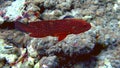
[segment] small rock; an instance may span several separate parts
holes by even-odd
[[[0,54],[0,58],[5,58],[8,63],[12,63],[15,62],[16,58],[17,60],[17,55],[13,54]]]
[[[30,3],[26,9],[28,10],[26,11],[37,11],[41,9],[37,6],[31,3]]]
[[[29,64],[29,60],[23,63],[22,64],[20,67],[21,68],[33,68],[33,66]]]
[[[59,4],[55,7],[62,10],[70,10],[71,5],[70,4],[66,2],[63,2]]]
[[[12,46],[7,45],[3,47],[6,49],[10,49],[14,47]]]
[[[120,29],[120,20],[118,23]]]
[[[119,7],[118,4],[114,4],[113,10],[114,8],[115,12]]]
[[[25,6],[24,6],[23,2],[24,4],[25,0],[17,0],[13,2],[12,2],[11,6],[6,7],[5,10],[6,8],[6,12],[5,16],[8,16],[10,20],[16,20],[14,19],[18,16],[21,16],[23,11],[24,11]]]
[[[96,10],[96,15],[100,15],[100,16],[104,14],[105,10],[104,8],[100,8]]]
[[[0,60],[0,68],[1,68],[5,65],[6,61],[4,57],[1,57]]]
[[[40,68],[40,63],[39,62],[35,64],[34,67],[35,68]]]
[[[42,59],[40,61],[40,67],[43,68],[57,68],[58,67],[58,63],[57,58],[56,56],[50,56],[48,57],[42,57]]]
[[[87,19],[91,19],[93,17],[91,16],[86,16],[82,17],[82,19],[87,20]]]
[[[1,25],[4,21],[4,20],[0,15],[0,23]]]
[[[31,45],[27,47],[28,54],[32,57],[37,57],[38,53],[37,52],[32,46],[33,45]]]

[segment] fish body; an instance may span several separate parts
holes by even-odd
[[[51,36],[58,37],[59,42],[60,41],[65,38],[68,34],[78,34],[86,31],[90,29],[91,27],[90,23],[88,23],[85,21],[81,19],[65,19],[63,20],[47,20],[43,21],[31,22],[28,24],[24,24],[19,22],[15,22],[15,28],[17,28],[17,29],[31,34],[29,35],[32,37],[40,38],[42,37]]]

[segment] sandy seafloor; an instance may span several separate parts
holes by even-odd
[[[120,68],[120,0],[0,0],[0,52],[0,68]],[[63,19],[66,17],[73,17],[79,19],[83,19],[90,23],[91,25],[91,29],[83,33],[77,34],[72,34],[68,35],[65,39],[59,42],[58,43],[57,37],[48,36],[43,38],[38,38],[30,37],[28,33],[18,30],[8,23],[13,23],[17,21],[24,23],[24,24],[35,21],[48,20],[54,20]],[[3,27],[2,24],[6,24]]]

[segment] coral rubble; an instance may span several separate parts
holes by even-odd
[[[22,67],[31,68],[120,68],[120,17],[120,8],[119,10],[120,5],[120,1],[118,0],[20,0],[12,1],[14,0],[9,1],[5,1],[1,0],[0,3],[0,55],[0,68],[11,68],[9,67],[16,68],[24,68]],[[83,33],[79,34],[73,34],[67,35],[67,37],[66,38],[59,42],[56,37],[49,36],[41,38],[37,38],[31,37],[29,35],[30,33],[25,32],[14,29],[14,28],[13,24],[9,25],[9,24],[13,22],[18,21],[22,22],[23,24],[27,24],[34,21],[49,20],[53,20],[64,19],[67,18],[74,18],[83,19],[90,23],[91,25],[91,29]]]

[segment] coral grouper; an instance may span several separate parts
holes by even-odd
[[[65,19],[63,20],[49,20],[43,21],[31,22],[28,24],[24,24],[19,22],[15,22],[15,28],[17,28],[19,30],[29,33],[31,37],[42,38],[40,37],[53,36],[58,37],[58,39],[59,41],[63,39],[69,34],[78,34],[86,31],[90,29],[91,27],[90,23],[87,23],[86,21],[79,19]]]

